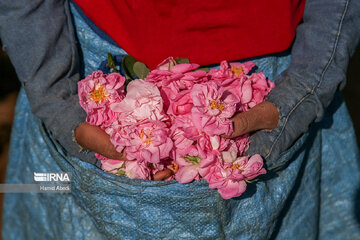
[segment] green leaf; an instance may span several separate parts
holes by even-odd
[[[122,168],[125,168],[125,162],[122,162],[124,163],[120,166],[120,170]]]
[[[133,66],[134,73],[141,79],[145,79],[148,74],[149,74],[149,70],[144,63],[140,62],[135,62],[135,64]]]
[[[177,64],[190,63],[189,59],[185,58],[176,58],[175,60]]]
[[[104,170],[104,172],[109,173],[115,170],[118,171],[114,174],[122,176],[126,176],[126,172],[120,169],[125,169],[126,165],[125,167],[125,161],[119,168],[115,168],[108,171],[109,170]]]
[[[192,163],[194,165],[198,165],[201,160],[202,160],[201,157],[196,156],[192,156],[186,155],[188,156],[184,156],[182,157],[188,161],[186,162]]]
[[[200,70],[204,71],[208,73],[210,70],[210,68],[204,67],[196,69],[193,71],[199,71]]]
[[[118,71],[116,67],[115,63],[113,59],[113,55],[112,57],[111,53],[107,53],[107,66],[111,68],[111,72],[118,72]]]
[[[121,64],[126,76],[126,80],[129,82],[135,78],[135,72],[133,70],[133,65],[134,65],[136,61],[132,56],[128,55],[126,55],[123,59]]]
[[[126,172],[123,170],[118,170],[120,171],[116,172],[116,175],[122,176],[126,176]]]

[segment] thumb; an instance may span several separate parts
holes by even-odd
[[[279,113],[276,106],[273,103],[265,101],[253,107],[249,111],[245,112],[238,113],[231,118],[233,122],[234,132],[229,136],[224,136],[228,138],[232,138],[240,136],[246,133],[249,133],[258,130],[270,130],[275,129],[277,125],[279,120]]]
[[[84,122],[79,125],[75,131],[75,138],[79,145],[86,149],[93,151],[111,159],[122,160],[126,160],[122,153],[117,152],[114,147],[110,140],[110,136],[103,130],[100,127],[91,125],[85,122]]]

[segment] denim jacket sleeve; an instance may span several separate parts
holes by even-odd
[[[41,119],[54,138],[72,155],[94,164],[98,161],[91,152],[79,152],[79,145],[73,141],[72,131],[86,118],[86,113],[80,108],[77,92],[77,83],[80,78],[77,62],[77,56],[76,43],[73,26],[71,21],[69,5],[66,0],[36,0],[26,1],[0,0],[0,36],[5,50],[8,54],[16,70],[18,76],[23,85],[30,103],[32,112]]]
[[[277,84],[266,100],[275,104],[279,110],[280,118],[277,128],[269,132],[263,131],[256,132],[251,138],[252,143],[248,152],[250,154],[259,153],[266,159],[268,169],[278,169],[287,163],[277,161],[280,153],[290,148],[295,141],[303,134],[308,131],[310,124],[315,121],[320,121],[324,114],[324,110],[330,103],[336,91],[344,87],[346,79],[346,73],[348,62],[356,47],[360,37],[360,0],[306,0],[303,22],[297,28],[296,37],[291,52],[291,63],[288,69],[281,74],[277,80]]]

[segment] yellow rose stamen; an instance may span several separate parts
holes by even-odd
[[[142,130],[141,129],[141,134],[138,136],[141,138],[143,138],[145,135],[144,131]]]
[[[238,77],[243,73],[243,69],[240,67],[237,68],[232,66],[231,69],[235,76]]]
[[[104,86],[100,85],[98,86],[90,93],[90,97],[89,98],[95,102],[97,103],[103,101],[104,101],[108,98],[107,97],[106,91]]]
[[[144,142],[144,143],[149,144],[153,144],[153,140],[152,142],[151,138],[147,138]]]
[[[145,137],[145,141],[144,139],[143,143],[148,144],[153,144],[153,142],[151,138],[152,134],[152,132],[149,133],[151,134],[147,134],[143,131],[145,130],[141,130],[141,134],[139,136],[141,139]]]
[[[219,101],[218,100],[214,100],[210,102],[210,107],[213,111],[213,109],[217,109],[222,112],[225,108],[224,103],[219,104]]]
[[[244,168],[244,166],[242,164],[238,163],[235,164],[234,163],[232,167],[230,168],[235,169],[243,170]]]
[[[174,162],[172,162],[171,167],[169,169],[174,173],[176,173],[178,171],[179,167],[179,165]]]

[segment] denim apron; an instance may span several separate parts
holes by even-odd
[[[249,184],[245,193],[237,198],[225,200],[203,180],[181,185],[172,180],[167,182],[135,180],[106,173],[100,169],[77,158],[69,157],[60,145],[52,139],[50,134],[38,118],[31,113],[25,92],[21,89],[16,108],[6,181],[13,184],[34,183],[33,172],[71,172],[71,193],[7,193],[4,199],[3,232],[4,239],[173,239],[354,239],[360,239],[359,216],[359,156],[351,120],[340,94],[336,95],[322,122],[313,125],[309,133],[301,137],[292,148],[279,157],[279,161],[289,162],[285,169],[275,172],[269,172],[260,182]],[[125,51],[96,35],[72,5],[72,10],[83,59],[83,70],[86,75],[97,69],[100,63],[105,60],[108,52],[114,55],[125,55]],[[289,65],[290,56],[273,56],[253,60],[258,67],[269,79],[274,79]]]

